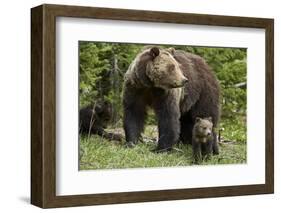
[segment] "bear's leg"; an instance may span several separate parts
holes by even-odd
[[[135,145],[138,141],[144,128],[144,122],[146,113],[145,110],[145,106],[141,104],[138,104],[138,102],[133,103],[135,104],[131,104],[128,106],[124,105],[124,127],[126,139],[126,146],[131,147]]]
[[[212,140],[208,140],[206,144],[202,145],[204,146],[204,152],[202,148],[202,155],[204,159],[209,160],[211,158],[213,150],[213,140],[211,139]]]
[[[176,103],[171,103],[171,105],[164,103],[157,111],[158,124],[159,136],[158,144],[157,148],[153,151],[160,152],[171,151],[173,145],[177,142],[179,138],[180,128],[180,122],[179,120],[180,114],[179,110],[175,104]]]
[[[197,164],[200,162],[201,162],[202,158],[201,147],[201,143],[197,142],[196,140],[192,140],[192,144],[193,158],[194,163]]]
[[[187,112],[185,115],[181,116],[180,121],[180,141],[184,144],[192,144],[192,130],[194,125],[190,116]]]
[[[219,153],[219,149],[217,135],[215,131],[213,131],[213,140],[212,147],[212,151],[214,155],[218,155]]]

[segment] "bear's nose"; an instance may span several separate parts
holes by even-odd
[[[184,84],[188,83],[188,79],[186,78],[182,80],[183,85]]]

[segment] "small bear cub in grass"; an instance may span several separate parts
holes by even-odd
[[[214,135],[213,132],[213,126],[212,117],[202,118],[197,117],[195,120],[195,124],[193,128],[192,137],[192,143],[193,153],[194,163],[198,163],[204,159],[205,157],[209,159],[214,149],[213,144]]]

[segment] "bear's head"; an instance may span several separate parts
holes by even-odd
[[[101,102],[97,102],[94,106],[94,111],[93,111],[95,116],[94,121],[98,125],[104,128],[106,128],[110,122],[112,118],[112,108],[111,104],[107,101],[99,101]]]
[[[147,51],[149,51],[149,55],[152,60],[148,61],[146,68],[146,74],[149,79],[153,84],[154,87],[165,89],[177,88],[182,87],[186,84],[188,80],[183,74],[180,68],[179,64],[175,59],[172,54],[173,49],[161,49],[157,47],[152,47]]]
[[[194,130],[195,137],[202,138],[208,138],[212,137],[212,132],[213,126],[212,119],[211,117],[203,118],[196,117],[195,121]],[[205,140],[204,140],[205,142],[207,141]]]

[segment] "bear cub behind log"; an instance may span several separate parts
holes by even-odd
[[[112,108],[110,104],[110,103],[103,101],[99,101],[94,104],[89,105],[80,109],[79,114],[79,132],[82,134],[95,134],[110,140],[122,141],[123,137],[123,135],[106,132],[105,129],[108,125],[109,124],[112,117]]]
[[[217,143],[213,141],[217,140],[216,136],[213,132],[213,126],[212,117],[202,118],[197,117],[195,121],[195,124],[193,128],[192,138],[192,142],[193,154],[194,162],[197,163],[204,159],[206,157],[207,159],[210,158],[212,153],[216,154],[217,147]]]

